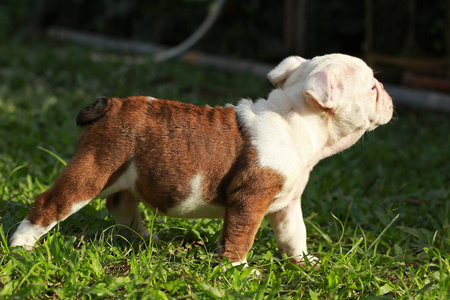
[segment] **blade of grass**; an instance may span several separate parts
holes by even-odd
[[[358,240],[353,246],[345,255],[345,257],[349,256],[352,252],[359,248],[359,246],[362,242],[365,239],[362,237],[358,239]]]
[[[309,220],[305,219],[303,220],[308,223],[311,226],[324,238],[327,243],[331,246],[333,245],[333,243],[331,239],[328,235],[329,234],[324,233],[318,226]]]
[[[14,173],[27,166],[28,166],[28,163],[26,163],[24,164],[19,166],[13,169],[8,175],[6,179],[3,187],[2,192],[0,199],[1,202],[3,199],[3,198],[7,184],[8,184],[9,180]]]
[[[65,166],[68,164],[63,160],[63,159],[53,152],[43,147],[39,146],[38,149],[43,151],[49,154],[55,158]]]
[[[10,249],[9,249],[7,240],[4,232],[3,225],[4,224],[0,224],[0,234],[1,242],[0,240],[1,246],[1,248],[3,253],[8,254],[10,253]]]
[[[375,240],[369,247],[366,251],[366,254],[378,243],[386,232],[392,225],[397,219],[398,218],[400,214],[397,214],[391,221],[383,230],[380,234]]]
[[[341,245],[341,242],[344,236],[344,233],[345,231],[343,223],[332,213],[331,212],[332,217],[340,224],[342,231],[342,232],[338,241],[337,244]],[[342,251],[342,247],[340,247],[341,253]]]

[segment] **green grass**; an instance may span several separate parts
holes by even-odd
[[[267,94],[271,87],[266,81],[246,75],[226,74],[217,70],[199,68],[175,62],[156,65],[146,58],[96,53],[89,49],[47,42],[22,45],[0,45],[0,299],[104,299],[154,299],[206,299],[223,298],[266,299],[281,298],[340,299],[447,299],[450,292],[450,119],[448,115],[399,109],[397,119],[371,133],[351,149],[323,161],[315,168],[303,197],[303,204],[308,230],[310,251],[321,258],[322,264],[315,270],[310,267],[302,268],[292,264],[277,249],[272,231],[264,220],[248,259],[251,265],[263,273],[260,277],[249,275],[251,269],[230,268],[222,275],[216,253],[216,242],[220,233],[221,221],[170,219],[143,208],[144,223],[161,237],[161,244],[130,242],[121,236],[106,210],[104,200],[97,200],[63,222],[42,239],[41,246],[32,251],[8,248],[7,239],[24,217],[38,194],[49,188],[64,166],[61,160],[68,161],[73,153],[80,130],[75,125],[75,118],[79,110],[101,96],[148,95],[200,104],[221,105],[228,102],[235,103],[242,97],[256,98]]]

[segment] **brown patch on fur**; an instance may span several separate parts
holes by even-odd
[[[187,198],[190,191],[190,181],[195,175],[200,173],[204,179],[202,189],[204,199],[208,202],[224,205],[226,194],[227,178],[242,148],[242,138],[236,120],[236,115],[233,107],[200,107],[188,104],[171,101],[153,100],[148,106],[146,123],[137,139],[134,157],[139,175],[136,185],[137,192],[148,204],[164,213]]]
[[[53,222],[65,219],[70,213],[73,205],[93,199],[104,189],[111,177],[120,176],[117,172],[123,165],[127,163],[132,150],[129,146],[129,141],[120,130],[122,121],[118,116],[125,105],[128,109],[124,116],[136,117],[136,112],[140,109],[135,100],[131,105],[123,104],[128,102],[113,98],[107,100],[108,112],[95,122],[86,126],[80,136],[77,149],[73,157],[60,176],[55,182],[54,186],[39,196],[28,214],[27,218],[31,223],[43,226],[47,226]]]
[[[33,223],[45,226],[68,216],[74,204],[92,199],[106,188],[114,184],[133,162],[136,167],[138,177],[134,185],[136,195],[152,207],[164,213],[169,209],[183,202],[190,193],[190,181],[198,174],[202,175],[202,198],[212,204],[224,206],[226,210],[222,240],[224,246],[222,255],[232,261],[243,260],[252,246],[255,235],[266,212],[276,195],[282,188],[285,179],[276,172],[259,166],[257,152],[251,144],[248,135],[239,128],[234,107],[201,107],[173,101],[161,100],[150,100],[145,97],[131,97],[124,99],[102,99],[101,104],[108,110],[104,113],[97,111],[91,113],[88,108],[82,113],[96,119],[91,122],[85,117],[86,125],[81,135],[76,153],[52,188],[38,197],[27,218]],[[119,198],[112,195],[107,199],[107,207],[111,211],[119,204]]]
[[[286,179],[275,171],[270,169],[260,167],[257,163],[258,159],[256,150],[250,143],[246,137],[245,147],[235,166],[236,170],[227,190],[227,204],[226,214],[224,220],[224,225],[220,242],[223,246],[223,252],[220,254],[231,261],[241,261],[245,259],[253,244],[255,236],[266,213],[274,198],[281,190]]]

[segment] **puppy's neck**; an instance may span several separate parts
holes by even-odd
[[[314,165],[322,159],[337,153],[353,145],[364,134],[364,130],[358,130],[354,131],[343,126],[337,119],[333,112],[325,110],[316,103],[313,103],[305,97],[299,100],[294,101],[280,89],[276,89],[269,94],[268,101],[273,109],[283,117],[298,136],[298,140],[310,140],[312,164]]]

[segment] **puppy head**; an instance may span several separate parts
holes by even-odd
[[[307,60],[295,56],[286,58],[273,70],[268,75],[269,79],[281,89],[296,107],[305,107],[305,103],[309,104],[308,107],[314,107],[326,112],[328,116],[334,119],[334,123],[344,135],[358,130],[373,130],[379,125],[385,124],[391,119],[393,112],[392,100],[384,89],[382,84],[375,79],[373,72],[361,59],[343,54],[331,54]]]

